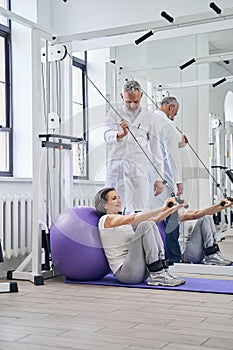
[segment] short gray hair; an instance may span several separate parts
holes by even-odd
[[[171,96],[163,98],[163,100],[161,102],[161,106],[163,105],[176,104],[179,108],[179,104],[176,98]]]
[[[99,216],[102,216],[106,214],[106,208],[105,210],[104,206],[107,202],[107,196],[109,192],[114,191],[115,191],[115,188],[111,187],[109,187],[101,190],[95,195],[94,204],[96,210]]]
[[[129,93],[133,93],[137,91],[142,92],[141,87],[141,85],[135,80],[127,80],[124,84],[122,88],[122,93],[129,92]]]

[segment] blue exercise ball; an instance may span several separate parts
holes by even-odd
[[[97,280],[102,278],[109,273],[110,269],[103,250],[99,236],[98,223],[99,217],[95,209],[88,207],[73,207],[59,214],[50,228],[50,239],[52,260],[57,271],[63,275],[70,279],[84,281],[93,280]]]

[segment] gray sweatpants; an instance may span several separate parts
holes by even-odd
[[[199,263],[203,260],[204,256],[204,248],[212,247],[213,245],[217,243],[217,233],[215,225],[212,216],[205,216],[199,219],[198,219],[191,234],[190,238],[186,245],[184,253],[184,259],[191,262],[195,263]]]
[[[121,282],[124,283],[139,283],[144,281],[148,276],[147,265],[151,264],[154,262],[165,258],[163,242],[157,226],[154,222],[150,221],[146,221],[141,223],[137,226],[133,240],[131,241],[127,255],[123,264],[117,271],[114,276]]]

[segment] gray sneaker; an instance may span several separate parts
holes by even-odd
[[[224,257],[220,251],[219,250],[216,254],[222,259],[229,265],[233,264],[232,263],[232,261]]]
[[[178,286],[182,284],[183,284],[180,279],[175,277],[166,271],[163,271],[159,273],[151,273],[148,279],[147,283],[148,285],[159,286],[166,286],[171,287]]]
[[[217,253],[213,254],[210,255],[206,256],[205,255],[204,261],[203,259],[204,264],[209,265],[213,265],[226,266],[231,265],[231,261],[222,257]]]
[[[180,280],[181,284],[185,284],[187,282],[183,279],[181,279],[181,278],[176,276],[172,274],[167,270],[166,269],[167,274],[172,278],[177,279],[175,280]]]

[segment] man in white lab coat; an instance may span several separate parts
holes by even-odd
[[[161,206],[165,199],[170,197],[172,192],[179,198],[183,193],[182,170],[179,148],[186,146],[188,142],[187,136],[183,135],[181,136],[174,124],[174,120],[179,108],[179,103],[175,97],[165,97],[161,103],[160,109],[155,112],[155,117],[156,123],[159,133],[160,144],[161,146],[164,164],[164,177],[167,182],[167,185],[164,189],[163,193],[159,196],[151,199],[151,207],[155,208]],[[181,253],[178,240],[179,238],[179,224],[175,213],[167,219],[166,226],[166,248],[169,262],[179,262],[181,259]]]
[[[119,194],[123,205],[122,210],[126,212],[139,211],[146,210],[149,206],[149,191],[154,192],[155,196],[161,193],[163,189],[163,164],[160,144],[159,141],[154,116],[140,104],[143,93],[140,85],[136,80],[126,82],[123,86],[121,95],[122,99],[122,104],[116,107],[117,112],[112,109],[107,113],[106,126],[104,137],[107,144],[107,166],[106,187],[114,187]],[[148,160],[144,152],[149,156],[157,171],[154,170],[153,188],[149,189],[148,174]]]

